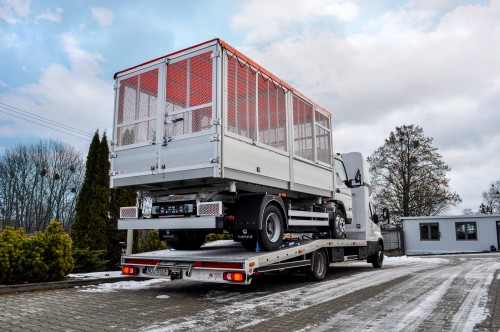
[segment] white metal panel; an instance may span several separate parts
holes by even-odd
[[[331,191],[333,186],[332,173],[331,169],[324,168],[320,166],[303,161],[295,159],[293,161],[294,179],[295,183],[319,189],[327,190]]]
[[[204,216],[200,217],[172,218],[139,219],[118,219],[118,229],[166,229],[170,230],[181,229],[212,229],[216,228],[216,218],[212,216]]]
[[[247,143],[228,136],[224,137],[223,154],[223,161],[225,169],[232,169],[260,176],[273,178],[286,181],[289,181],[289,163],[287,155],[278,153],[259,147]]]

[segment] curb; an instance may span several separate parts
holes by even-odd
[[[121,276],[119,277],[102,278],[90,279],[84,279],[70,280],[51,282],[34,283],[30,284],[12,285],[0,285],[0,294],[4,294],[20,292],[39,291],[60,289],[71,288],[79,286],[83,286],[96,285],[107,283],[111,283],[123,281],[138,281],[147,280],[147,278],[138,277],[132,276]]]

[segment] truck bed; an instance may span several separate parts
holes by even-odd
[[[307,256],[318,249],[325,248],[338,248],[367,246],[367,241],[361,240],[320,239],[296,242],[288,242],[284,247],[272,252],[254,252],[245,250],[240,244],[231,240],[217,241],[203,245],[199,250],[173,250],[169,249],[129,255],[122,257],[122,266],[136,267],[140,276],[156,278],[165,277],[172,277],[172,270],[175,274],[175,278],[189,279],[201,281],[218,282],[227,282],[224,278],[225,273],[243,273],[245,277],[244,284],[250,284],[252,276],[260,273],[304,266],[308,266],[312,263]]]

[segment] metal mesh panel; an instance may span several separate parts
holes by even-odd
[[[275,86],[273,82],[260,75],[259,74],[258,85],[258,126],[259,136],[258,141],[284,151],[286,151],[286,107],[285,92],[279,87]]]
[[[121,207],[120,210],[120,218],[124,219],[129,218],[138,218],[138,210],[136,206],[132,206],[134,207]]]
[[[222,203],[220,202],[209,202],[207,203],[199,203],[198,206],[198,215],[202,216],[204,215],[211,216],[215,216],[222,215]]]
[[[247,65],[239,61],[236,57],[228,58],[228,130],[239,135],[252,139],[256,139],[256,73]]]
[[[237,85],[238,81],[236,80],[238,68],[237,58],[233,57],[228,59],[228,81],[227,85],[228,97],[228,107],[227,115],[228,129],[230,132],[237,133],[236,123],[237,121],[237,114],[236,110],[237,100]]]
[[[117,145],[121,146],[154,141],[156,133],[156,121],[158,92],[158,69],[154,69],[135,76],[124,79],[120,82],[118,105],[117,128]]]
[[[211,54],[208,52],[190,59],[190,83],[189,81],[190,91],[189,106],[196,106],[212,102],[212,65]]]
[[[211,52],[207,52],[184,60],[170,64],[167,67],[165,122],[165,127],[164,136],[167,138],[199,132],[211,129],[212,111],[212,107],[200,107],[212,102],[212,63]],[[190,110],[174,114],[170,114],[184,110],[189,107]]]
[[[171,64],[168,65],[167,77],[166,86],[166,112],[173,112],[187,107],[187,73],[188,59]]]
[[[316,142],[317,160],[326,163],[331,163],[330,132],[322,127],[316,126]]]
[[[166,118],[165,133],[165,137],[172,137],[194,133],[203,131],[211,129],[212,107],[206,107],[195,110],[184,112],[169,116]]]
[[[313,144],[313,123],[312,115],[313,110],[312,105],[305,102],[305,101],[294,95],[293,98],[294,132],[294,154],[298,156],[309,160],[314,161]]]

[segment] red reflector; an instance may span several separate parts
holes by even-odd
[[[205,268],[212,268],[231,269],[242,269],[244,268],[242,263],[235,263],[209,262],[202,262],[199,261],[195,262],[194,267]]]
[[[245,274],[240,272],[225,272],[223,275],[223,279],[229,281],[239,282],[243,282],[245,279]]]
[[[134,267],[127,266],[123,266],[125,267],[122,267],[122,273],[126,275],[133,275],[138,273],[138,269]]]
[[[228,216],[228,218],[229,221],[234,221],[235,219],[236,218],[232,215]]]

